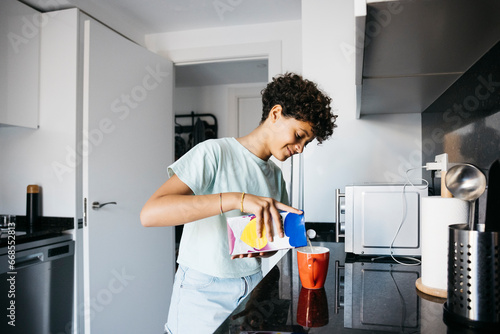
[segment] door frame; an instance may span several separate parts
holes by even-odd
[[[167,51],[165,56],[174,63],[174,66],[191,65],[196,64],[229,61],[234,61],[262,59],[268,59],[268,81],[272,80],[272,77],[282,72],[282,48],[281,41],[272,41],[270,42],[239,44],[181,49]]]
[[[197,64],[230,61],[236,61],[262,59],[268,59],[268,81],[271,81],[274,76],[282,73],[282,48],[281,41],[271,41],[269,42],[239,44],[181,49],[166,51],[165,56],[173,62],[174,66],[192,65]],[[238,97],[251,97],[255,96],[255,88],[230,88],[228,94],[229,110],[237,110]],[[227,121],[228,123],[228,136],[237,137],[238,115],[229,113]]]

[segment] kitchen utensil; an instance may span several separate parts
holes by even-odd
[[[10,228],[14,228],[15,226],[16,220],[16,216],[14,215],[0,215],[0,227]]]
[[[8,215],[0,215],[0,227],[7,227],[8,221]]]
[[[448,268],[447,301],[444,306],[444,314],[445,322],[457,323],[461,327],[466,326],[481,329],[497,328],[500,321],[500,286],[498,282],[499,264],[499,232],[494,232],[470,230],[468,224],[449,225]]]
[[[474,230],[475,205],[475,201],[479,198],[486,188],[486,177],[478,168],[471,164],[460,164],[454,166],[449,169],[446,175],[446,186],[455,197],[470,202],[469,211],[469,229]]]
[[[486,231],[500,231],[500,159],[498,159],[489,167],[488,180],[488,189],[486,203],[485,226]]]

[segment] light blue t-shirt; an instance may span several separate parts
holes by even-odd
[[[288,205],[288,197],[282,173],[278,166],[270,160],[266,161],[259,158],[244,147],[234,138],[223,138],[207,140],[197,145],[175,162],[168,169],[169,176],[176,174],[196,195],[215,194],[229,192],[241,192],[266,197],[270,197]],[[260,260],[255,258],[236,259],[231,260],[229,252],[226,218],[243,214],[240,210],[233,210],[228,212],[185,224],[183,229],[178,258],[178,263],[212,276],[227,278],[241,277],[254,274],[260,271]],[[192,210],[205,210],[203,200]]]

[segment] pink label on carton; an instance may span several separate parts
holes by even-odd
[[[250,215],[227,218],[227,224],[229,248],[231,255],[236,255],[259,252],[264,252],[306,246],[307,242],[305,227],[304,215],[299,215],[288,212],[280,212],[282,218],[285,235],[283,238],[280,238],[273,228],[273,242],[269,241],[267,237],[267,231],[264,231],[259,239],[256,232],[257,222],[254,215]]]

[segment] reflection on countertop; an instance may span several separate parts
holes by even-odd
[[[420,276],[420,265],[406,265],[397,263],[389,257],[365,258],[346,257],[344,250],[344,244],[327,241],[319,241],[312,244],[329,248],[331,253],[327,280],[324,289],[312,291],[302,288],[297,270],[296,251],[292,250],[288,251],[251,294],[226,320],[215,333],[389,333],[475,333],[470,329],[456,327],[452,324],[445,324],[443,320],[443,306],[445,299],[425,295],[416,289],[415,282]],[[408,260],[407,264],[414,263]]]

